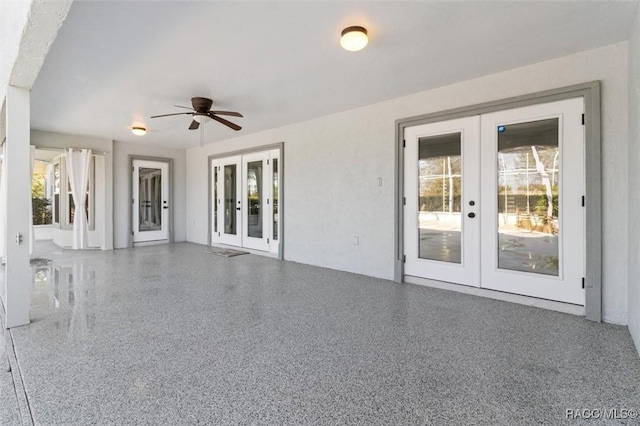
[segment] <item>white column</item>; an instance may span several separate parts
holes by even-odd
[[[29,244],[30,205],[31,201],[30,154],[30,94],[28,89],[9,86],[7,90],[6,103],[6,157],[5,162],[7,182],[6,189],[6,253],[5,280],[6,290],[5,297],[6,319],[5,324],[7,328],[29,324],[30,296],[30,291],[32,280],[30,265]]]

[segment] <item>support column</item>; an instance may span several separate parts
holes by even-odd
[[[9,86],[7,90],[6,103],[6,125],[7,135],[6,139],[5,162],[7,183],[6,188],[6,229],[5,278],[6,292],[4,296],[6,312],[6,319],[5,324],[7,328],[29,324],[30,296],[30,291],[32,280],[29,250],[29,227],[31,219],[29,206],[31,202],[30,151],[30,94],[28,89]]]

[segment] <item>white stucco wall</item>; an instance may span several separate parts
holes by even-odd
[[[186,229],[186,150],[167,148],[151,145],[132,144],[114,141],[114,208],[113,212],[114,218],[114,248],[126,248],[129,240],[129,226],[131,203],[129,192],[131,176],[129,156],[143,156],[173,159],[173,214],[174,242],[186,241],[187,236]]]
[[[628,327],[640,353],[640,221],[637,216],[640,209],[640,9],[639,7],[629,41],[629,128],[629,189],[628,193],[629,231],[628,294]]]
[[[390,279],[394,273],[394,183],[395,119],[441,111],[596,80],[602,81],[603,191],[603,308],[605,321],[622,324],[627,323],[627,205],[625,196],[627,177],[627,42],[618,44],[480,78],[301,123],[191,149],[187,153],[187,240],[206,245],[208,227],[207,156],[281,141],[285,142],[284,159],[285,259]],[[360,246],[353,245],[353,236],[360,237]],[[382,186],[378,186],[378,178],[382,178]]]

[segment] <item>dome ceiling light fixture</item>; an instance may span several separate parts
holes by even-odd
[[[351,26],[344,29],[341,34],[340,44],[345,50],[352,51],[358,51],[362,49],[367,45],[368,41],[367,31],[364,27],[358,26]]]
[[[137,136],[144,136],[147,132],[146,128],[137,126],[135,126],[131,128],[132,133]]]

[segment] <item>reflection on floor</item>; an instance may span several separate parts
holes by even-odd
[[[575,316],[430,288],[404,284],[253,255],[226,258],[209,255],[205,246],[181,243],[112,251],[71,252],[48,246],[38,248],[40,257],[53,259],[52,265],[35,269],[31,325],[12,329],[13,340],[35,425],[138,424],[477,424],[496,425],[564,423],[566,409],[591,408],[637,409],[640,398],[640,359],[625,327],[593,323]]]

